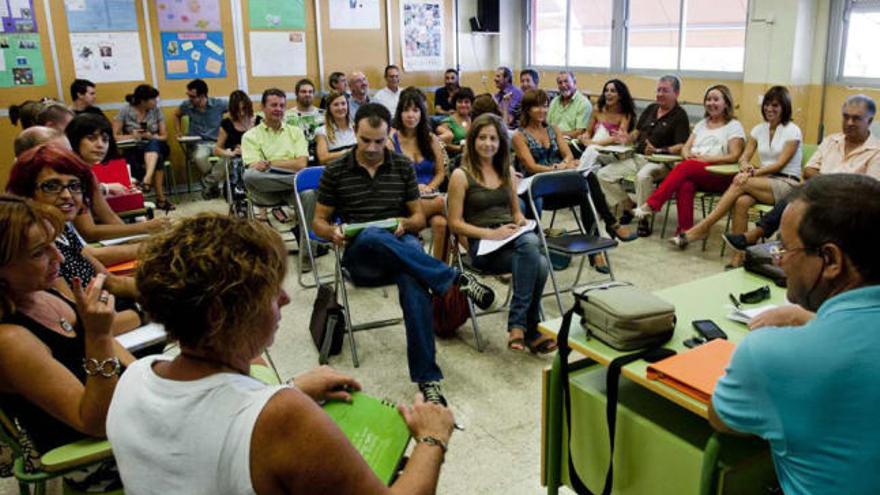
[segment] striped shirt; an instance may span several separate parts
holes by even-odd
[[[357,163],[354,152],[349,153],[326,167],[319,184],[317,201],[321,204],[333,208],[335,213],[346,223],[359,223],[399,217],[408,217],[410,213],[406,203],[419,199],[419,191],[411,161],[403,155],[386,150],[384,160],[372,178],[367,169]]]

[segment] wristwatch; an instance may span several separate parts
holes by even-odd
[[[446,443],[434,437],[430,436],[424,436],[416,439],[416,443],[423,443],[432,446],[440,447],[444,455],[447,451],[448,447]]]
[[[101,360],[93,358],[83,358],[83,368],[87,376],[95,376],[99,375],[105,378],[111,378],[121,374],[121,365],[119,360],[116,356]]]

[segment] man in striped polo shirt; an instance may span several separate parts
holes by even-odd
[[[487,309],[494,301],[494,292],[470,274],[459,272],[427,254],[417,236],[425,226],[425,218],[420,206],[418,186],[410,159],[385,149],[391,118],[389,111],[381,104],[369,103],[360,107],[355,116],[356,149],[325,168],[319,186],[313,227],[316,234],[346,248],[341,262],[357,285],[370,286],[397,283],[407,336],[407,351],[410,375],[428,401],[446,405],[440,386],[442,373],[435,359],[435,347],[432,326],[432,293],[440,295],[456,285],[481,308]],[[341,228],[331,222],[336,216],[346,223],[356,223],[398,219],[396,230],[392,232],[375,226],[366,228],[353,238],[346,238]]]

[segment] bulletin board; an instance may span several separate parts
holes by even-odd
[[[4,69],[1,76],[5,79],[8,77],[8,83],[0,87],[0,101],[4,101],[3,108],[29,100],[37,100],[43,97],[57,97],[56,76],[52,63],[52,53],[47,28],[47,22],[43,2],[33,2],[28,6],[30,18],[23,18],[11,15],[2,19],[3,29],[0,33],[0,43],[9,47],[0,48],[3,58],[2,65]],[[3,11],[9,10],[7,3]]]
[[[312,0],[296,0],[286,4],[295,4],[299,1],[304,9],[304,29],[283,26],[296,26],[300,22],[294,11],[289,10],[289,5],[285,5],[285,9],[275,11],[265,6],[279,0],[242,0],[244,43],[247,65],[248,86],[250,94],[259,94],[269,88],[276,87],[286,92],[293,92],[295,83],[298,79],[307,77],[318,85],[319,68],[318,70],[317,33],[315,26],[315,14]],[[294,75],[260,76],[254,74],[254,58],[251,52],[254,37],[260,38],[257,42],[269,44],[276,42],[285,44],[289,43],[298,45],[300,41],[304,42],[305,61],[303,73]],[[279,60],[271,56],[257,61],[258,69],[266,69],[268,64],[290,64],[300,62],[300,60]],[[290,50],[278,51],[286,56],[293,56],[293,46]],[[260,17],[251,19],[251,12]],[[324,51],[326,57],[328,50],[325,44]],[[276,17],[280,18],[278,22],[274,22]],[[251,1],[256,2],[252,7]],[[253,48],[259,48],[256,44]]]

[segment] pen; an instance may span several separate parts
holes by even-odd
[[[737,299],[733,294],[729,294],[729,297],[731,301],[737,309],[741,309],[741,305]]]

